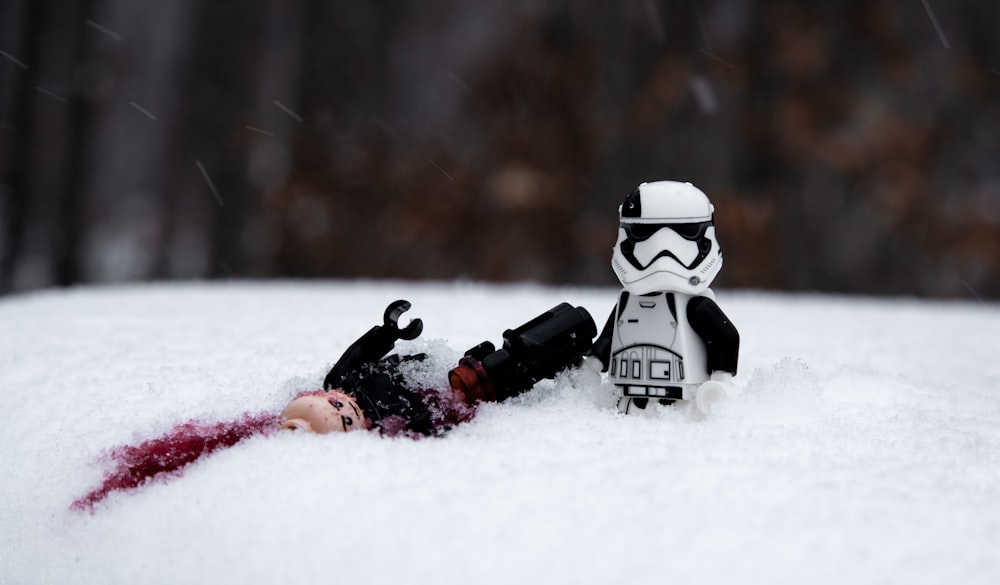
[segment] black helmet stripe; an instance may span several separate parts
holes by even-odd
[[[640,189],[637,187],[630,192],[626,198],[622,206],[621,215],[622,218],[641,218],[641,200]]]

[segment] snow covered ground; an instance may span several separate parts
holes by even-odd
[[[325,436],[284,433],[250,440],[201,460],[180,477],[111,496],[90,513],[69,510],[70,503],[100,483],[107,449],[155,437],[183,420],[228,421],[243,412],[278,412],[298,390],[319,387],[327,369],[352,340],[379,322],[384,305],[399,297],[414,302],[408,316],[424,319],[424,336],[397,348],[431,353],[430,379],[443,378],[463,350],[485,339],[499,342],[501,333],[564,300],[585,306],[602,325],[617,291],[467,284],[329,282],[148,285],[51,291],[0,300],[0,584],[322,583],[936,583],[1000,583],[1000,305],[719,291],[719,302],[743,334],[738,396],[725,402],[709,420],[693,423],[669,408],[649,419],[617,416],[608,390],[565,375],[505,404],[484,406],[475,420],[439,440],[385,439],[371,433]]]

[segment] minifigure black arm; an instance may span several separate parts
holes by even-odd
[[[398,300],[388,305],[383,315],[383,325],[374,327],[353,343],[344,353],[328,373],[324,381],[324,389],[328,390],[340,387],[351,374],[358,371],[365,365],[373,365],[394,348],[395,342],[400,339],[411,340],[419,336],[422,331],[422,320],[413,319],[405,329],[398,326],[398,318],[412,306],[408,301]]]
[[[589,355],[595,357],[601,361],[602,367],[601,372],[607,371],[610,358],[612,338],[617,307],[611,311],[611,312],[600,334],[595,341]]]
[[[736,328],[713,300],[707,297],[698,296],[691,299],[687,307],[687,317],[692,328],[704,341],[706,348],[706,363],[708,372],[723,371],[731,373],[735,375],[737,371],[739,347],[739,334]]]
[[[342,355],[328,373],[324,381],[324,389],[328,390],[341,387],[345,380],[353,373],[361,369],[363,365],[376,363],[389,351],[393,349],[395,340],[384,327],[376,326],[353,343]]]

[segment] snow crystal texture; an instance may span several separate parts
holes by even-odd
[[[326,582],[333,583],[813,583],[998,583],[1000,575],[1000,306],[988,304],[719,291],[718,301],[743,335],[738,390],[705,421],[692,422],[674,409],[661,408],[648,418],[618,416],[609,387],[577,375],[562,375],[507,403],[483,406],[475,419],[441,439],[387,439],[370,432],[327,437],[288,432],[257,436],[198,460],[182,476],[110,495],[91,512],[70,509],[71,503],[101,483],[111,449],[152,439],[189,418],[211,423],[236,419],[241,413],[277,413],[297,392],[320,387],[326,371],[349,344],[379,321],[385,305],[399,297],[413,301],[408,316],[425,320],[424,336],[396,349],[431,355],[414,377],[439,384],[464,350],[486,339],[499,344],[502,333],[564,300],[586,307],[601,326],[616,299],[617,290],[414,283],[328,282],[145,285],[44,292],[0,299],[0,584],[126,584]]]

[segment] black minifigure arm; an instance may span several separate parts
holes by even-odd
[[[622,290],[617,304],[610,314],[603,329],[598,337],[594,342],[592,350],[589,355],[597,358],[601,361],[602,367],[601,372],[607,372],[610,363],[612,339],[614,332],[614,327],[615,321],[620,315],[627,303],[630,293],[626,290]]]
[[[698,296],[691,299],[688,304],[687,311],[688,320],[693,329],[704,341],[706,348],[706,364],[709,373],[720,371],[728,372],[735,375],[737,371],[739,347],[740,340],[738,331],[728,318],[713,300],[707,297]]]
[[[346,379],[352,374],[367,364],[374,364],[394,346],[393,340],[389,339],[384,335],[385,331],[382,326],[375,326],[351,345],[342,355],[326,376],[324,382],[324,389],[328,390],[341,387]],[[388,344],[388,349],[383,348]]]
[[[374,327],[353,343],[344,353],[327,375],[324,381],[324,390],[340,387],[349,376],[367,364],[374,364],[394,348],[395,341],[400,339],[411,340],[419,336],[422,331],[422,320],[413,319],[408,326],[402,329],[398,325],[399,316],[412,306],[408,301],[400,300],[392,303],[385,309],[383,325]]]
[[[601,363],[601,372],[607,372],[609,364],[615,317],[617,312],[617,307],[611,311],[600,334],[595,341],[589,355],[598,359]]]

